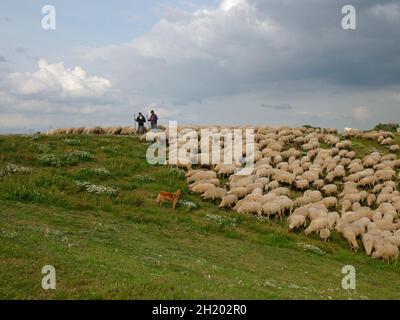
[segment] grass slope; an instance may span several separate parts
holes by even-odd
[[[181,206],[174,213],[169,204],[159,209],[155,204],[155,197],[160,190],[187,189],[184,178],[167,167],[148,165],[145,159],[146,144],[140,143],[136,137],[102,136],[49,137],[45,136],[0,136],[0,170],[10,163],[32,168],[31,174],[13,173],[0,179],[0,298],[7,299],[263,299],[335,299],[400,298],[399,264],[389,264],[374,260],[362,253],[352,253],[345,242],[335,233],[330,243],[323,243],[314,236],[288,233],[286,226],[275,221],[260,221],[253,217],[218,210],[214,204],[202,201],[197,195],[185,194],[184,198],[197,204],[199,208],[190,210]],[[353,293],[341,289],[342,267],[348,264],[355,265],[357,272],[357,289]],[[117,196],[90,194],[76,184],[76,180],[87,181],[93,184],[117,188],[119,192]],[[57,272],[57,289],[46,291],[41,288],[42,268],[46,264],[54,265]],[[357,149],[372,148],[370,142],[357,140]],[[110,172],[94,171],[89,168],[105,168]],[[76,153],[77,149],[91,154]]]

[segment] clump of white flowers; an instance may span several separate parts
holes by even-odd
[[[184,178],[186,173],[183,169],[175,168],[171,168],[173,169],[170,169],[171,174],[179,178]]]
[[[110,171],[104,168],[89,168],[88,170],[92,173],[102,175],[109,175],[111,174]]]
[[[148,183],[156,181],[154,180],[156,179],[152,176],[146,175],[136,175],[136,179],[137,179],[145,183]]]
[[[64,143],[68,145],[80,145],[81,141],[77,139],[70,139],[66,138],[68,139],[64,139]]]
[[[94,155],[89,152],[86,151],[76,150],[75,151],[68,153],[67,152],[64,156],[67,158],[73,158],[86,161],[89,161],[94,159]]]
[[[106,194],[104,195],[114,196],[118,195],[118,190],[114,188],[105,186],[92,184],[88,182],[84,181],[80,181],[78,180],[74,182],[76,183],[75,184],[82,188],[87,192],[101,195]]]
[[[190,209],[196,209],[197,207],[197,205],[191,201],[185,200],[180,200],[178,203],[183,206]]]
[[[1,169],[0,170],[0,178],[2,177],[16,173],[28,174],[29,173],[33,170],[32,169],[27,167],[15,165],[16,164],[8,164],[5,168]]]
[[[207,214],[206,216],[208,220],[214,221],[215,222],[221,225],[225,225],[236,226],[237,224],[237,219],[235,218],[225,217],[218,215],[211,214]]]
[[[34,145],[39,151],[39,152],[43,153],[47,153],[51,151],[51,146],[46,144],[38,143],[34,144]]]
[[[298,247],[303,248],[304,251],[309,251],[317,254],[320,255],[326,254],[327,253],[320,248],[314,245],[312,245],[300,242],[300,243],[297,244]]]
[[[61,161],[60,160],[55,154],[47,153],[46,154],[42,154],[38,159],[42,164],[51,166],[56,167],[61,165]]]

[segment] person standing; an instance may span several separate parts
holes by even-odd
[[[138,132],[139,134],[143,134],[145,131],[145,127],[144,125],[146,121],[145,117],[143,116],[141,112],[139,112],[139,114],[137,118],[135,119],[138,123],[139,129],[138,127]]]
[[[149,119],[151,127],[151,129],[156,129],[157,127],[158,116],[157,116],[153,110],[151,110],[151,114]]]

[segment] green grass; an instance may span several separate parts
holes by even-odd
[[[188,190],[183,176],[163,166],[150,166],[145,159],[146,144],[134,137],[114,136],[75,136],[71,137],[29,136],[0,136],[0,170],[10,163],[32,168],[32,173],[16,173],[3,177],[0,182],[0,298],[7,299],[248,299],[332,299],[400,298],[400,264],[389,264],[369,258],[363,253],[353,253],[340,235],[334,234],[331,242],[323,243],[314,236],[306,237],[301,233],[289,233],[285,224],[275,221],[259,221],[254,217],[218,210],[215,204],[202,201],[199,196],[186,193],[183,199],[195,202],[198,207],[190,211],[179,205],[175,213],[167,203],[161,209],[154,204],[158,191]],[[62,160],[62,156],[77,150],[89,152],[93,157],[75,157],[74,161],[54,166],[38,160],[42,154],[55,154]],[[355,265],[357,272],[357,291],[349,292],[341,289],[342,267],[348,264]],[[47,264],[54,265],[57,273],[57,289],[48,291],[41,289],[42,267]],[[75,184],[76,180],[87,181],[92,184],[115,188],[119,191],[117,196],[90,194]],[[94,169],[105,168],[110,174]],[[66,138],[80,141],[66,143]],[[370,142],[359,141],[368,147]]]

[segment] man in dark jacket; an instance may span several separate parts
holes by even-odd
[[[149,120],[151,125],[151,129],[155,129],[157,128],[157,124],[158,118],[156,114],[155,114],[153,110],[151,110],[151,114]]]
[[[141,112],[139,112],[139,114],[137,118],[135,119],[138,123],[139,129],[138,128],[138,133],[141,134],[145,132],[145,128],[144,125],[146,121],[145,117],[143,116]]]

